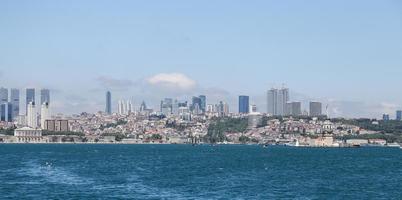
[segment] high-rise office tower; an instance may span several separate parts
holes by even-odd
[[[118,114],[122,115],[126,115],[130,114],[133,110],[131,101],[127,100],[128,101],[123,100],[119,100],[118,103]]]
[[[161,101],[160,109],[161,113],[162,113],[166,116],[168,116],[172,114],[173,106],[173,99],[169,98],[165,98],[165,99]]]
[[[229,111],[229,106],[225,101],[223,104],[223,112],[225,116],[229,115],[230,109]]]
[[[112,114],[112,100],[111,93],[112,92],[108,91],[106,93],[106,105],[105,112],[108,114]]]
[[[10,96],[10,103],[12,104],[13,110],[13,118],[15,119],[20,113],[20,93],[18,89],[11,89]]]
[[[41,89],[40,93],[41,97],[41,105],[43,105],[43,103],[48,102],[46,103],[50,103],[50,93],[49,89]]]
[[[41,106],[41,128],[44,129],[45,129],[45,124],[46,120],[50,120],[51,118],[49,103],[45,101]]]
[[[390,119],[390,118],[389,114],[383,114],[383,121],[389,121]]]
[[[37,115],[36,111],[35,102],[31,102],[33,101],[29,102],[28,106],[27,107],[27,125],[32,128],[34,128],[36,129],[38,124],[37,119]]]
[[[8,89],[6,88],[1,87],[0,90],[0,104],[3,104],[8,102]]]
[[[267,92],[267,113],[271,115],[277,115],[277,102],[278,90],[273,88]]]
[[[396,120],[398,121],[402,121],[402,110],[398,110],[397,112],[396,110]]]
[[[298,116],[302,115],[301,106],[301,102],[288,102],[286,107],[286,111],[285,115]]]
[[[245,114],[249,113],[249,96],[246,96],[242,95],[240,96],[239,97],[239,113]]]
[[[179,114],[179,101],[176,99],[175,99],[172,105],[172,113],[174,116],[178,116]]]
[[[314,117],[321,116],[322,114],[322,103],[320,102],[310,102],[310,116]]]
[[[273,88],[267,92],[267,113],[271,115],[277,115],[282,116],[286,114],[287,107],[287,103],[289,100],[289,89],[287,88],[277,89]]]
[[[140,110],[139,108],[140,112],[143,112],[147,110],[147,107],[145,101],[143,101],[140,106]]]
[[[27,88],[26,91],[26,111],[28,111],[27,108],[29,103],[32,102],[35,104],[35,89],[33,88]]]
[[[205,95],[201,95],[199,96],[200,100],[200,108],[203,113],[207,112],[206,111],[206,96]]]
[[[134,111],[132,103],[130,100],[127,100],[126,105],[126,114],[130,114],[131,113]]]
[[[220,101],[219,104],[216,105],[218,114],[219,117],[223,117],[228,115],[229,113],[229,106],[226,102]]]
[[[12,110],[13,112],[12,104],[8,102],[0,104],[0,121],[11,122],[13,121],[13,114]]]
[[[289,100],[289,89],[285,88],[283,88],[278,91],[277,100],[277,115],[281,116],[285,115],[286,109],[286,104]]]
[[[123,100],[119,100],[118,103],[117,109],[117,113],[120,115],[124,115],[125,113],[125,105]]]
[[[217,111],[217,105],[212,104],[208,104],[207,107],[206,112],[211,113],[216,113]]]
[[[192,112],[193,111],[194,112],[195,110],[198,114],[201,109],[201,98],[199,97],[193,96],[192,99],[192,103],[190,108]]]

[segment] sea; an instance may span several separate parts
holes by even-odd
[[[402,150],[398,148],[327,148],[263,147],[255,145],[201,145],[197,146],[187,145],[117,145],[85,144],[0,144],[0,199],[130,199],[270,199],[402,199]]]

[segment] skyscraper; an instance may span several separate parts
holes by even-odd
[[[139,108],[140,112],[143,112],[147,110],[147,107],[145,101],[143,101],[140,106],[140,110]]]
[[[160,108],[160,112],[162,113],[166,116],[168,116],[172,114],[173,106],[173,99],[171,98],[165,98],[165,99],[161,101]]]
[[[192,104],[190,108],[193,113],[196,112],[196,114],[200,114],[199,113],[201,109],[201,98],[194,96],[192,98]]]
[[[217,107],[218,116],[221,117],[227,116],[229,113],[229,107],[227,103],[222,101],[220,101],[219,104],[218,103],[216,107]]]
[[[134,111],[132,103],[130,100],[127,100],[126,105],[126,114],[130,114],[131,113]]]
[[[398,121],[402,121],[402,110],[398,110],[397,112],[396,110],[396,120]]]
[[[383,121],[389,121],[390,119],[390,118],[389,114],[383,114]]]
[[[51,117],[49,104],[50,103],[45,101],[41,106],[41,128],[44,129],[45,129],[45,124],[46,120],[50,120],[51,118]]]
[[[20,93],[18,89],[11,89],[10,100],[11,105],[12,103],[13,113],[13,118],[19,117],[18,116],[20,113]]]
[[[172,113],[174,116],[178,116],[179,114],[179,103],[177,99],[175,99],[172,105]]]
[[[28,113],[28,104],[31,102],[35,103],[35,89],[33,88],[27,88],[26,91],[26,110]]]
[[[112,92],[108,91],[106,93],[106,105],[105,112],[108,114],[112,114],[112,102],[111,104],[112,100],[111,93]]]
[[[273,88],[267,92],[267,113],[271,115],[277,115],[277,100],[278,90]]]
[[[287,104],[287,103],[289,100],[289,89],[287,88],[277,89],[273,88],[267,92],[267,113],[271,115],[277,115],[282,116],[286,114]]]
[[[0,104],[0,121],[12,122],[13,121],[12,104],[7,102],[5,103]]]
[[[117,109],[118,107],[117,112],[119,115],[124,115],[125,113],[125,105],[123,100],[119,100],[118,103]]]
[[[29,102],[28,106],[27,107],[27,125],[32,128],[37,128],[37,115],[36,111],[35,102],[31,102],[33,101]]]
[[[285,115],[295,116],[299,116],[302,115],[301,106],[301,102],[289,102],[286,104],[287,106]]]
[[[242,95],[240,96],[239,97],[239,113],[245,114],[249,113],[249,96],[246,96]]]
[[[206,111],[206,96],[205,95],[201,95],[199,96],[200,100],[200,108],[204,114]]]
[[[1,87],[0,90],[0,105],[1,105],[8,102],[8,89],[6,88]]]
[[[123,115],[127,115],[131,113],[133,109],[132,106],[132,104],[130,100],[124,101],[126,100],[119,100],[118,103],[118,114]]]
[[[314,117],[321,116],[322,114],[322,103],[320,102],[310,102],[310,116]]]
[[[41,95],[41,104],[42,106],[45,102],[50,103],[50,93],[49,89],[41,89],[40,93]]]
[[[286,104],[289,100],[289,89],[285,88],[283,88],[278,91],[277,100],[277,115],[282,116],[286,114]]]

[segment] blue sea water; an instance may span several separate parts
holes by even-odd
[[[274,147],[265,149],[258,146],[236,145],[206,146],[174,145],[106,145],[4,144],[0,146],[0,199],[197,199],[402,199],[402,150],[395,148],[306,148]]]

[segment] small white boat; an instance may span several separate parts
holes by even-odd
[[[398,148],[402,148],[398,143],[390,143],[385,146],[389,147]]]

